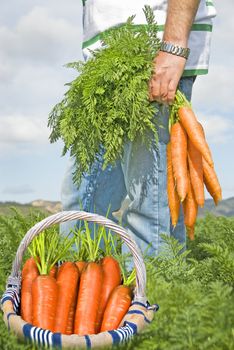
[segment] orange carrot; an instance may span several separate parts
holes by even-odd
[[[203,157],[202,160],[204,177],[203,179],[208,192],[210,193],[213,198],[216,205],[217,205],[220,200],[222,200],[222,192],[217,176],[213,167],[209,166],[209,165]],[[200,128],[205,138],[205,136],[204,130],[201,124],[199,123]]]
[[[101,264],[103,269],[103,280],[102,287],[101,296],[96,322],[96,332],[97,334],[100,330],[102,320],[107,303],[111,293],[114,289],[116,287],[121,284],[121,273],[120,269],[119,264],[114,258],[110,256],[106,256],[101,260]]]
[[[84,335],[91,334],[95,334],[95,328],[98,309],[101,296],[103,276],[102,266],[100,264],[93,262],[89,262],[81,274],[80,282],[77,305],[75,317],[74,332],[75,334]]]
[[[167,145],[167,187],[168,201],[171,217],[171,219],[173,227],[175,227],[178,221],[180,209],[180,202],[178,194],[176,190],[175,184],[172,167],[171,145],[169,142]]]
[[[111,294],[109,299],[105,310],[101,327],[101,332],[117,329],[119,326],[123,318],[127,312],[131,304],[132,296],[132,292],[129,286],[120,285],[115,288]]]
[[[32,284],[34,280],[39,274],[39,272],[35,261],[33,257],[30,257],[26,262],[22,270],[22,274],[21,295],[21,316],[25,322],[32,323],[33,321],[32,300]]]
[[[74,320],[76,308],[77,302],[78,288],[77,288],[70,308],[69,313],[67,325],[65,333],[66,335],[70,335],[73,334],[74,328]]]
[[[171,128],[171,144],[172,164],[173,172],[176,184],[177,191],[181,201],[184,200],[188,191],[188,186],[187,163],[187,136],[185,131],[182,125],[178,122],[173,124]]]
[[[191,226],[193,227],[187,227],[187,234],[190,240],[194,240],[195,236],[194,237],[195,225]]]
[[[192,187],[193,188],[196,201],[199,206],[203,207],[204,205],[205,198],[204,193],[203,170],[202,160],[202,156],[201,154],[193,144],[189,138],[188,141],[188,156],[189,170]]]
[[[40,328],[47,329],[53,332],[54,328],[55,316],[57,304],[58,288],[55,278],[48,275],[39,275],[33,282],[32,289],[33,311],[33,325]]]
[[[204,136],[202,132],[196,117],[193,111],[190,107],[186,106],[181,106],[178,110],[179,119],[181,123],[186,131],[188,135],[188,136],[198,150],[206,160],[210,166],[213,166],[213,162],[212,158],[211,153],[208,146]]]
[[[76,261],[75,263],[77,267],[78,268],[80,273],[81,273],[87,264],[87,262],[83,261]]]
[[[199,121],[198,123],[199,127],[206,141],[206,139],[205,132],[203,127],[201,123]],[[211,155],[211,150],[210,149],[208,143],[207,144],[208,150]],[[213,164],[210,166],[212,167],[215,165]]]
[[[67,327],[70,309],[75,297],[79,278],[79,271],[77,267],[74,263],[70,262],[65,262],[60,266],[57,277],[58,292],[56,313],[55,318],[54,332],[57,332],[65,334]]]
[[[55,278],[56,280],[58,268],[55,264],[51,269],[49,273],[50,276]]]
[[[206,186],[207,190],[213,198],[216,205],[217,205],[220,200],[222,200],[222,190],[220,185],[216,174],[214,168],[213,168],[207,163],[205,159],[202,159],[203,164],[204,176],[204,182]]]
[[[184,214],[184,222],[186,226],[186,227],[191,229],[194,225],[196,221],[198,206],[196,202],[193,189],[191,185],[190,178],[189,179],[189,188],[187,196],[183,204]]]
[[[24,279],[28,274],[30,272],[33,270],[34,270],[38,271],[36,262],[34,258],[32,257],[28,259],[27,259],[23,267],[21,275],[22,279]]]

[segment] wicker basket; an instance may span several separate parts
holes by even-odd
[[[51,215],[35,225],[27,232],[18,249],[13,263],[11,275],[8,278],[6,290],[1,301],[2,310],[4,314],[4,320],[9,330],[13,331],[19,338],[28,340],[38,345],[53,348],[86,349],[103,347],[121,343],[127,341],[134,335],[139,332],[149,323],[153,320],[154,312],[158,309],[157,305],[149,305],[145,294],[146,280],[146,274],[144,262],[140,251],[136,244],[124,229],[108,219],[99,215],[80,211],[67,211]],[[120,327],[116,330],[104,332],[98,334],[86,336],[72,335],[64,335],[39,328],[27,323],[18,315],[20,300],[21,274],[20,268],[22,263],[23,256],[27,248],[33,239],[41,232],[52,225],[70,220],[84,220],[89,222],[93,222],[106,227],[119,235],[129,248],[132,255],[136,271],[136,287],[134,293],[134,298],[128,312],[122,321]]]

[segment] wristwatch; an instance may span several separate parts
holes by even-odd
[[[160,48],[160,51],[168,52],[168,53],[182,57],[186,59],[188,58],[190,51],[190,49],[188,48],[184,48],[180,46],[176,45],[173,44],[165,41],[162,41]]]

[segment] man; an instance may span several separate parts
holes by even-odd
[[[212,19],[216,14],[215,9],[211,1],[199,0],[88,0],[83,2],[84,8],[83,22],[84,26],[84,37],[83,50],[85,58],[89,58],[90,50],[100,47],[100,34],[112,27],[124,23],[129,16],[135,14],[134,24],[145,24],[145,19],[142,9],[146,3],[153,8],[156,20],[159,26],[159,33],[162,39],[161,49],[154,61],[155,71],[149,83],[149,98],[160,103],[160,111],[158,117],[165,128],[159,128],[159,142],[153,153],[149,151],[139,140],[126,144],[123,160],[118,162],[115,167],[110,166],[102,172],[102,159],[97,160],[93,165],[90,174],[86,174],[83,178],[80,187],[76,188],[72,181],[73,165],[72,159],[63,183],[62,194],[63,206],[65,210],[80,209],[80,203],[84,210],[105,215],[110,204],[111,210],[110,218],[115,219],[121,214],[122,221],[143,251],[150,245],[148,253],[154,255],[158,253],[162,243],[160,233],[170,234],[177,238],[181,243],[185,243],[185,232],[182,213],[174,231],[170,224],[170,218],[167,200],[166,181],[166,146],[169,140],[168,123],[168,105],[173,102],[177,86],[190,100],[193,83],[197,75],[207,73],[208,69],[209,53],[212,24]],[[62,230],[69,230],[71,223],[62,224]]]

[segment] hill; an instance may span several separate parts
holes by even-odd
[[[14,207],[26,214],[31,210],[39,210],[45,213],[52,214],[62,210],[61,202],[55,201],[49,201],[39,199],[41,200],[36,200],[26,204],[22,204],[15,202],[0,202],[0,214],[8,215],[11,211],[10,207]],[[208,211],[216,216],[234,217],[234,197],[226,199],[219,203],[220,204],[216,207],[214,204],[212,199],[206,199],[204,208],[200,208],[198,216],[203,218]]]
[[[36,200],[29,203],[22,204],[17,202],[0,202],[0,214],[7,215],[11,213],[11,208],[13,207],[19,210],[23,213],[26,214],[30,212],[32,210],[39,210],[47,214],[52,214],[58,212],[62,209],[61,204],[60,202],[54,201],[40,200]]]
[[[199,211],[199,217],[204,217],[205,213],[208,212],[209,212],[215,215],[216,216],[220,216],[233,217],[234,215],[234,197],[230,197],[232,198],[225,199],[221,201],[218,205],[219,206],[215,206],[213,200],[211,199],[207,199],[205,202],[204,208],[200,208]]]

